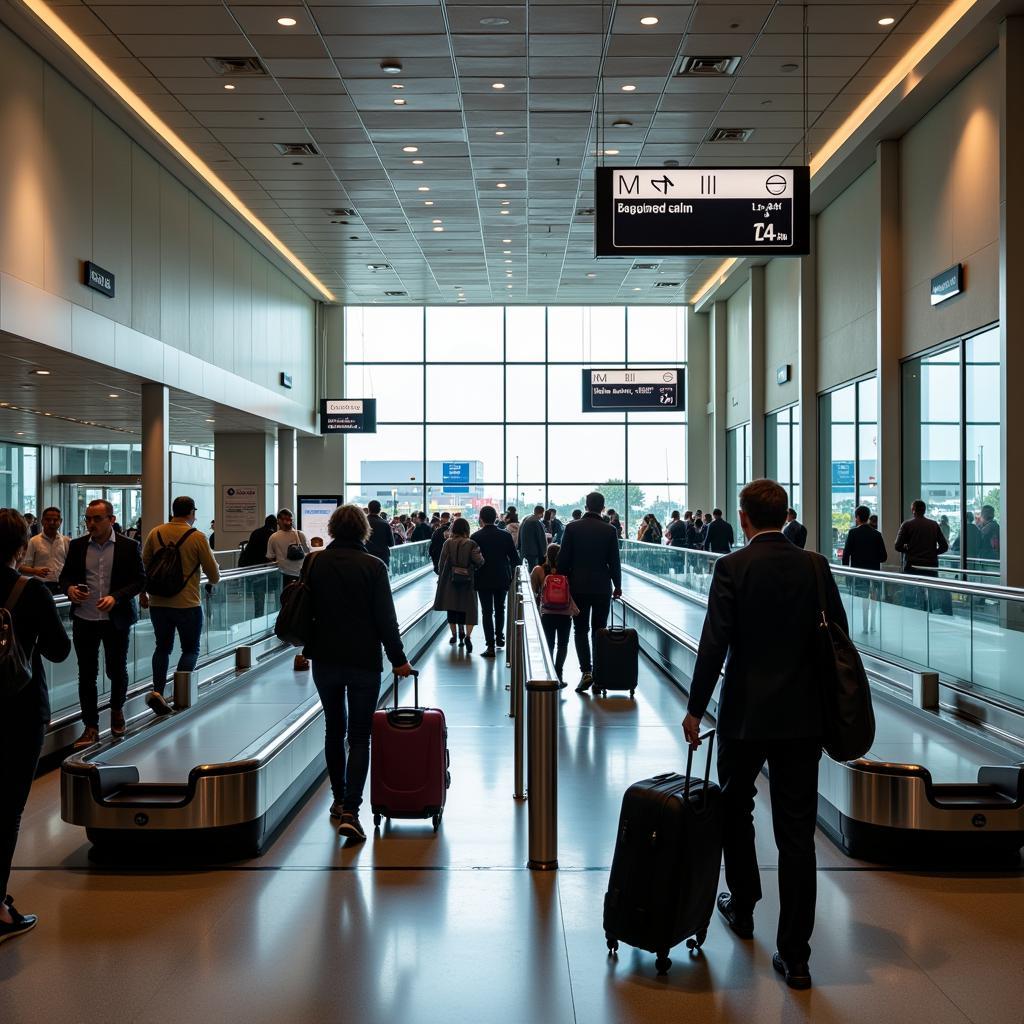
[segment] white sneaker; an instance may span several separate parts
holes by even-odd
[[[342,803],[338,801],[334,801],[331,806],[329,814],[332,819],[340,819],[344,811]]]

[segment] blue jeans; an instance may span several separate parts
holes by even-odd
[[[313,680],[319,694],[325,717],[325,754],[334,800],[341,803],[344,811],[357,812],[361,806],[369,764],[371,725],[379,697],[382,673],[358,669],[350,669],[338,664],[314,660],[312,667]],[[346,765],[346,733],[348,742],[348,752]]]
[[[201,605],[184,608],[150,607],[150,616],[155,638],[155,647],[152,659],[153,688],[162,695],[166,686],[170,655],[173,648],[176,632],[180,640],[181,652],[176,671],[194,671],[198,660],[203,626],[203,613]]]

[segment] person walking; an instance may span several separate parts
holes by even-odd
[[[723,846],[727,892],[720,893],[716,905],[729,926],[741,939],[754,936],[753,912],[762,895],[756,852],[753,817],[755,789],[762,768],[767,761],[774,834],[779,853],[778,870],[780,909],[773,966],[794,989],[811,986],[809,966],[816,897],[815,831],[818,800],[817,778],[824,731],[817,653],[820,613],[815,559],[826,578],[827,613],[833,622],[847,630],[846,614],[826,560],[816,553],[800,551],[782,535],[788,501],[785,490],[774,481],[762,479],[747,484],[740,493],[740,524],[748,545],[716,561],[683,726],[684,737],[693,750],[700,744],[700,725],[724,667],[718,710],[718,773],[722,792]]]
[[[702,510],[699,509],[694,512],[691,523],[691,528],[688,532],[688,547],[700,550],[704,550],[705,531],[705,527]]]
[[[878,572],[887,560],[887,550],[881,534],[869,525],[870,509],[862,504],[854,510],[856,526],[848,532],[843,549],[842,564],[851,568]],[[874,633],[879,595],[878,584],[867,579],[855,577],[853,581],[853,593],[862,605],[862,633]]]
[[[437,573],[441,551],[450,531],[450,521],[439,520],[436,527],[431,534],[430,543],[428,551],[434,568],[435,573]]]
[[[299,578],[303,561],[309,550],[307,540],[303,532],[295,529],[293,513],[289,508],[281,508],[277,515],[277,529],[268,539],[267,554],[268,559],[276,564],[281,574],[281,592],[290,584]]]
[[[545,511],[543,505],[535,505],[532,515],[527,516],[522,522],[518,533],[517,545],[522,559],[532,569],[544,560],[547,544],[547,540],[544,528],[543,516]]]
[[[366,551],[383,561],[386,566],[390,564],[390,549],[394,546],[395,540],[389,524],[381,516],[381,503],[374,499],[369,502],[367,508],[368,520],[372,534],[366,544]]]
[[[621,568],[617,533],[613,525],[602,519],[605,500],[603,494],[595,491],[586,496],[586,512],[580,519],[566,526],[557,562],[558,572],[568,577],[571,592],[580,613],[573,618],[573,635],[582,678],[575,691],[582,694],[593,685],[594,660],[592,656],[590,637],[591,629],[595,633],[607,625],[612,598],[621,597]]]
[[[148,573],[153,574],[158,565],[173,560],[173,556],[159,553],[172,546],[177,551],[184,586],[174,594],[149,593],[148,601],[155,642],[152,658],[152,690],[145,698],[148,706],[157,716],[169,714],[171,710],[164,696],[171,652],[177,635],[181,650],[175,671],[190,672],[195,670],[198,660],[203,627],[203,612],[200,594],[200,569],[206,574],[208,586],[213,587],[220,579],[220,570],[206,536],[194,526],[197,510],[194,500],[188,496],[180,496],[173,499],[170,522],[151,529],[142,550],[142,560]]]
[[[712,513],[712,518],[706,527],[704,535],[704,549],[714,553],[727,554],[732,550],[732,546],[735,540],[735,535],[732,525],[724,519],[721,509],[715,508]]]
[[[90,746],[99,740],[98,680],[100,647],[103,651],[105,673],[110,683],[110,715],[112,736],[119,737],[125,735],[126,725],[123,710],[129,682],[127,662],[131,628],[139,617],[137,597],[144,589],[146,581],[139,544],[115,533],[113,505],[103,500],[95,500],[87,506],[85,517],[86,534],[70,542],[65,563],[59,578],[59,589],[71,600],[72,636],[78,664],[78,686],[83,732],[74,745],[77,750]]]
[[[797,547],[801,549],[805,549],[807,538],[807,528],[801,523],[798,520],[796,511],[791,506],[787,511],[786,523],[782,531],[784,536]]]
[[[561,538],[564,532],[564,525],[558,517],[556,508],[548,508],[544,514],[545,533],[551,537],[550,543],[560,544]]]
[[[545,602],[545,582],[548,577],[558,573],[558,560],[560,545],[552,543],[548,548],[544,562],[532,570],[530,578],[532,588],[538,600],[541,614],[541,623],[549,649],[554,659],[557,678],[562,689],[566,686],[563,680],[563,670],[567,655],[569,636],[573,617],[580,613],[569,592],[567,603],[552,604]]]
[[[0,509],[0,609],[0,637],[8,627],[5,640],[16,644],[28,661],[31,676],[18,687],[5,688],[0,695],[0,720],[3,724],[3,741],[0,745],[0,943],[31,930],[37,923],[36,915],[20,913],[8,888],[22,815],[30,792],[50,715],[49,695],[42,658],[58,664],[66,660],[72,647],[57,610],[52,592],[39,579],[20,575],[17,568],[24,561],[30,538],[29,527],[22,516],[14,509]]]
[[[459,516],[452,523],[449,537],[444,542],[438,560],[438,579],[433,609],[447,612],[447,619],[451,633],[450,643],[465,647],[467,654],[472,652],[471,634],[477,619],[477,600],[474,585],[475,570],[485,562],[477,543],[471,539],[468,521]]]
[[[948,544],[937,522],[925,517],[927,506],[923,500],[917,499],[911,504],[911,518],[903,522],[898,531],[894,545],[895,550],[902,555],[901,566],[903,572],[929,576],[937,576],[938,556],[948,551]]]
[[[476,571],[474,584],[482,615],[486,647],[481,655],[486,658],[496,658],[496,648],[503,648],[505,644],[504,632],[506,599],[519,558],[510,534],[496,527],[497,513],[495,507],[487,505],[479,510],[480,529],[471,535],[471,540],[478,546],[483,558],[483,563]]]
[[[659,545],[662,543],[663,534],[661,525],[653,513],[649,513],[644,516],[638,531],[638,540],[642,542]]]
[[[332,792],[331,818],[338,821],[338,833],[356,843],[366,839],[359,817],[369,765],[372,718],[378,702],[383,667],[382,646],[395,675],[408,677],[413,671],[404,651],[387,569],[380,559],[368,553],[364,545],[370,537],[370,522],[361,508],[348,503],[335,509],[327,525],[331,543],[308,557],[303,568],[313,610],[313,632],[301,654],[312,661],[312,674],[324,711],[326,761]]]
[[[70,539],[61,534],[62,516],[60,509],[52,506],[43,510],[41,517],[43,530],[38,534],[31,536],[25,556],[19,570],[23,575],[34,576],[39,579],[54,593],[58,592],[58,581],[66,559]]]
[[[416,525],[412,532],[410,539],[411,542],[419,542],[425,540],[430,540],[432,532],[425,512],[421,511],[416,514]]]
[[[277,518],[271,514],[265,517],[264,524],[252,531],[239,557],[238,564],[239,568],[248,568],[268,565],[267,553],[269,540],[277,528]],[[255,576],[250,583],[254,601],[254,617],[258,618],[264,615],[270,573],[263,573]]]

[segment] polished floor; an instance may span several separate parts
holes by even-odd
[[[849,860],[819,835],[819,907],[812,965],[817,987],[799,995],[785,988],[770,968],[777,903],[771,830],[763,794],[758,797],[757,821],[765,892],[751,944],[714,923],[702,958],[691,960],[680,949],[669,977],[656,978],[651,955],[623,948],[617,961],[607,959],[601,923],[601,905],[621,794],[630,781],[684,765],[679,729],[684,698],[662,675],[644,665],[637,700],[563,695],[560,746],[560,871],[548,875],[526,871],[526,807],[512,801],[512,735],[503,663],[465,655],[442,639],[421,662],[424,699],[448,712],[453,782],[443,826],[435,837],[427,823],[403,822],[355,848],[340,844],[328,819],[329,790],[320,784],[260,859],[207,869],[102,868],[90,863],[84,834],[59,819],[59,778],[54,772],[39,779],[32,793],[11,886],[21,908],[41,915],[35,932],[0,946],[0,1020],[6,1022],[229,1022],[354,1021],[420,1024],[630,1024],[634,1022],[722,1021],[1021,1024],[1024,1019],[1024,873],[907,873]]]

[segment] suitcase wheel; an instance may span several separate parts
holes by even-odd
[[[617,939],[607,935],[606,936],[609,957],[616,957],[618,952],[619,946]]]
[[[659,976],[666,976],[672,964],[672,962],[668,955],[669,950],[662,953],[660,953],[657,958],[655,963],[656,971]]]
[[[432,821],[433,829],[434,833],[437,833],[442,819],[442,813],[438,813],[432,816]]]
[[[707,928],[698,931],[695,936],[686,940],[686,946],[692,955],[700,955],[702,946],[706,940],[707,934]]]
[[[634,699],[635,690],[630,690],[629,693],[630,699]]]
[[[379,828],[381,823],[382,817],[378,812],[373,815],[374,828]]]

